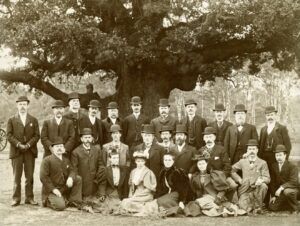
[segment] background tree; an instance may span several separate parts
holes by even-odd
[[[52,81],[53,77],[65,81],[72,77],[81,77],[88,73],[103,71],[108,76],[117,76],[116,93],[112,96],[103,100],[104,105],[108,100],[117,99],[124,114],[128,109],[128,101],[131,96],[138,95],[143,96],[146,114],[153,115],[159,97],[168,97],[172,89],[190,90],[194,88],[197,77],[202,82],[220,77],[228,78],[233,69],[241,68],[245,62],[251,60],[250,73],[259,72],[259,65],[268,60],[273,59],[275,67],[284,70],[294,68],[300,56],[299,1],[285,0],[118,0],[0,0],[0,44],[11,49],[12,55],[27,59],[27,66],[10,71],[0,71],[0,79],[9,83],[20,82],[42,91],[56,99],[66,99],[67,93],[57,88]],[[83,104],[88,101],[87,95],[82,95]]]

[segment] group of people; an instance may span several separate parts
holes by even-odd
[[[256,126],[246,123],[247,110],[243,104],[237,104],[234,109],[235,123],[225,121],[226,110],[223,104],[216,104],[214,110],[215,120],[209,123],[197,114],[197,103],[191,99],[185,101],[186,116],[179,120],[169,115],[170,105],[167,99],[160,99],[158,106],[159,116],[151,120],[141,112],[142,106],[141,97],[133,96],[130,103],[133,113],[123,119],[119,117],[117,102],[110,102],[107,106],[107,117],[101,121],[98,117],[101,106],[99,100],[91,100],[88,106],[88,112],[84,114],[80,106],[79,93],[71,93],[68,100],[69,108],[65,111],[66,106],[62,100],[55,100],[52,105],[53,117],[44,121],[40,132],[38,120],[28,113],[29,99],[25,96],[19,97],[16,102],[18,112],[7,121],[7,137],[10,144],[10,158],[12,163],[14,183],[11,206],[18,206],[21,201],[21,178],[24,170],[25,176],[25,204],[38,205],[34,199],[33,188],[33,178],[36,158],[38,153],[37,144],[40,138],[44,149],[44,154],[40,169],[40,179],[42,183],[42,205],[57,210],[63,210],[70,206],[89,211],[111,214],[128,214],[136,216],[160,215],[169,216],[180,214],[191,216],[207,215],[214,216],[242,215],[251,213],[260,214],[266,208],[272,211],[279,211],[287,209],[294,213],[298,213],[298,168],[288,161],[291,148],[291,144],[287,128],[277,122],[277,111],[273,105],[265,108],[266,124],[261,130],[259,138]]]

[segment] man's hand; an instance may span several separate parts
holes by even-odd
[[[22,150],[26,150],[26,145],[19,143],[18,145],[18,149],[19,148]]]
[[[270,199],[270,203],[274,203],[276,201],[276,197],[275,196]]]
[[[280,186],[276,191],[275,194],[276,197],[279,197],[281,193],[284,189]]]
[[[60,197],[62,197],[61,192],[57,189],[56,188],[51,191],[57,196]]]
[[[182,209],[186,208],[185,207],[183,203],[184,202],[179,202],[179,207]]]
[[[188,177],[191,181],[192,176],[191,172],[190,174],[189,172]]]
[[[238,184],[242,185],[243,181],[240,177],[238,181],[237,180]]]
[[[67,187],[71,188],[73,185],[73,179],[70,177],[69,176],[66,183]]]

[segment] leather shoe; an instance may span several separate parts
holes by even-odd
[[[20,205],[20,201],[14,200],[11,202],[11,206],[14,207]]]
[[[31,200],[27,200],[26,199],[25,204],[35,205],[38,205],[38,202],[37,202],[32,199]]]

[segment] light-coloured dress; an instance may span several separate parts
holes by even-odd
[[[138,213],[142,211],[144,211],[146,203],[153,201],[153,193],[155,192],[157,183],[156,178],[154,174],[150,169],[145,166],[143,168],[139,169],[137,168],[133,169],[130,175],[129,182],[129,198],[123,199],[120,206],[121,210],[125,211],[129,213]]]

